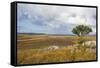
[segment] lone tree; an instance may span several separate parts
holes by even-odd
[[[80,25],[76,26],[75,28],[73,28],[72,32],[78,36],[79,38],[79,42],[77,43],[81,44],[85,41],[83,37],[86,35],[88,35],[91,31],[92,33],[92,28],[86,25]]]

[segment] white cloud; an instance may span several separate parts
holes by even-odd
[[[33,26],[35,24],[41,24],[42,27],[44,25],[48,31],[48,33],[50,29],[51,30],[55,32],[56,29],[62,28],[63,24],[65,28],[69,27],[67,26],[70,25],[69,29],[65,29],[69,31],[70,30],[71,32],[72,27],[77,26],[75,25],[81,24],[90,25],[91,27],[94,26],[96,27],[96,19],[93,17],[96,16],[96,9],[94,8],[76,7],[66,6],[61,7],[63,6],[55,6],[41,5],[25,4],[18,4],[18,20],[23,19],[22,17],[25,16],[31,21],[32,24],[33,22]],[[96,28],[93,28],[94,33],[96,30]],[[40,28],[39,26],[38,28]]]

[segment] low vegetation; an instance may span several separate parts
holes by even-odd
[[[86,45],[84,46],[78,47],[76,43],[74,43],[78,41],[78,37],[76,36],[53,36],[41,35],[35,36],[35,35],[29,35],[29,37],[32,36],[31,37],[31,39],[29,38],[30,39],[30,40],[26,39],[28,40],[25,40],[24,35],[20,37],[20,35],[17,36],[19,37],[18,40],[22,40],[23,41],[18,41],[17,50],[18,50],[17,53],[17,61],[18,59],[17,63],[20,65],[21,64],[32,64],[45,63],[49,63],[64,62],[80,61],[96,60],[96,45],[92,45],[94,47],[91,47],[91,45]],[[96,39],[96,37],[94,36],[88,36],[86,41],[95,41]],[[28,38],[28,35],[27,36]]]

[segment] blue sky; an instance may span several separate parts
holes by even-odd
[[[17,13],[18,11],[17,15],[18,13],[17,20],[17,29],[18,33],[39,33],[54,34],[72,34],[72,29],[76,26],[82,24],[90,26],[92,28],[93,32],[91,32],[91,34],[95,34],[96,32],[96,8],[80,7],[64,6],[63,7],[61,6],[44,5],[24,4],[19,4],[21,3],[18,4]]]

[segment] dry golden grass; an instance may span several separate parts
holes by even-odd
[[[96,52],[91,52],[83,51],[82,48],[74,50],[74,46],[71,47],[67,46],[68,47],[64,47],[60,49],[54,50],[49,50],[51,51],[48,50],[44,52],[45,51],[40,51],[37,49],[32,49],[22,50],[18,50],[18,54],[17,52],[18,56],[18,59],[17,57],[18,61],[18,64],[33,64],[44,63],[48,63],[63,62],[78,61],[83,61],[92,60],[96,60]]]
[[[25,41],[27,42],[21,41],[23,42],[18,42],[17,49],[18,47],[17,51],[18,49],[17,54],[17,60],[18,62],[16,63],[21,64],[31,64],[46,63],[52,63],[61,62],[65,62],[80,61],[95,60],[96,60],[96,48],[93,49],[88,47],[89,48],[85,47],[85,51],[83,47],[78,48],[77,46],[72,46],[73,42],[71,41],[76,41],[77,39],[77,37],[75,36],[53,36],[55,37],[51,36],[32,36],[30,37],[37,40]],[[59,49],[51,50],[39,50],[41,49],[48,48],[46,47],[51,46],[55,44],[57,47],[57,44],[60,48]],[[95,37],[92,37],[90,36],[86,39],[89,40],[95,40]],[[43,38],[41,39],[35,39],[37,38]],[[22,37],[21,39],[26,39]],[[87,50],[91,49],[90,50],[90,51]]]

